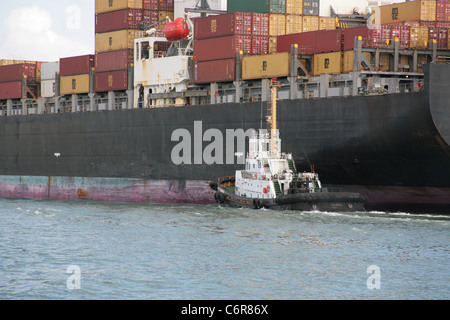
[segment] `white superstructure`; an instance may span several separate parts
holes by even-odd
[[[135,107],[149,107],[173,105],[185,105],[185,100],[178,98],[171,98],[169,93],[178,92],[186,92],[190,81],[189,68],[189,61],[192,55],[189,51],[191,46],[184,47],[180,47],[181,42],[176,42],[170,43],[163,37],[147,37],[135,39],[134,76],[134,87]],[[163,94],[167,93],[167,99],[162,99],[152,100],[148,98],[149,94]]]

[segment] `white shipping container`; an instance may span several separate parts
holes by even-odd
[[[46,98],[48,98],[55,97],[56,89],[56,80],[54,79],[50,80],[42,80],[41,83],[41,97]]]
[[[51,80],[55,79],[55,74],[58,73],[59,73],[59,61],[55,61],[57,62],[52,62],[42,63],[41,68],[41,81],[47,80]]]
[[[174,0],[174,19],[180,18],[178,17],[184,18],[185,12],[184,8],[195,8],[196,4],[200,2],[197,0]],[[209,7],[213,10],[218,10],[227,11],[227,0],[208,0]],[[201,15],[197,13],[190,13],[190,18],[198,17]]]

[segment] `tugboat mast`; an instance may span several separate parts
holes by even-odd
[[[268,106],[267,119],[267,128],[270,135],[271,141],[271,148],[272,158],[277,158],[277,152],[278,154],[277,145],[276,141],[278,137],[277,130],[277,88],[281,86],[277,82],[276,77],[271,80],[271,93],[272,97],[271,101],[271,105]]]

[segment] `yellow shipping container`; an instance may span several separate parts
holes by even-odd
[[[65,76],[61,76],[60,81],[60,94],[63,95],[81,94],[85,93],[89,93],[90,89],[90,74],[81,74],[83,75]]]
[[[417,68],[417,72],[422,73],[423,73],[422,66],[422,65],[427,64],[428,64],[428,56],[426,55],[418,55]]]
[[[379,62],[379,71],[383,71],[386,72],[390,71],[390,67],[391,55],[388,53],[380,53]]]
[[[270,14],[269,37],[270,36],[274,36],[285,35],[286,29],[286,19],[284,14]]]
[[[275,36],[273,37],[269,37],[269,53],[277,53],[277,37]]]
[[[4,59],[0,60],[0,66],[9,65],[22,64],[26,63],[30,64],[34,64],[38,63],[36,61],[20,60],[15,60]]]
[[[450,50],[450,32],[448,32],[448,43],[447,41],[448,45],[447,43],[447,49]]]
[[[141,0],[95,0],[95,12],[96,14],[115,11],[129,8],[130,9],[142,9],[143,7],[143,1]]]
[[[286,12],[287,14],[296,15],[301,15],[303,12],[303,1],[301,0],[286,0]]]
[[[14,60],[3,59],[1,60],[0,61],[0,66],[3,66],[10,65],[14,64]]]
[[[428,35],[429,37],[428,27],[418,26],[420,27],[411,27],[410,36],[410,48],[426,48],[428,45]]]
[[[314,54],[312,75],[317,76],[323,74],[340,74],[342,66],[342,52],[334,52],[332,53],[328,53],[318,54]]]
[[[303,32],[303,17],[298,15],[286,15],[286,34],[290,34],[299,33]]]
[[[353,50],[349,51],[345,51],[343,54],[342,68],[342,72],[345,73],[353,72],[354,52]],[[369,52],[363,52],[363,54],[366,59],[370,64],[371,62],[371,53]],[[361,67],[361,71],[363,69],[362,65]]]
[[[336,18],[332,17],[319,17],[319,30],[331,30],[336,29]]]
[[[286,52],[280,53],[264,55],[254,56],[247,56],[243,58],[242,69],[242,77],[244,80],[255,79],[264,79],[276,77],[285,77],[289,76],[290,68],[290,54]]]
[[[375,17],[375,22],[373,19],[371,24],[385,24],[398,22],[413,21],[436,21],[436,0],[417,0],[402,3],[398,3],[390,5],[381,6],[377,8],[372,11],[372,16]]]
[[[167,17],[172,21],[174,20],[174,12],[170,11],[159,11],[159,21],[161,21]],[[168,21],[158,24],[158,28],[159,30],[163,30],[167,22]]]
[[[307,32],[320,30],[319,29],[319,17],[317,16],[303,16],[303,32]]]
[[[96,53],[121,50],[132,49],[134,48],[134,39],[138,37],[142,33],[137,30],[121,30],[119,31],[110,32],[104,33],[96,34],[96,44],[95,42],[96,49]]]

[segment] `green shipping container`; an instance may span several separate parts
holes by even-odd
[[[228,12],[245,12],[268,13],[286,13],[286,0],[250,0],[252,1],[246,0],[228,0]]]
[[[286,0],[270,0],[270,13],[280,13],[285,14],[286,12]]]

